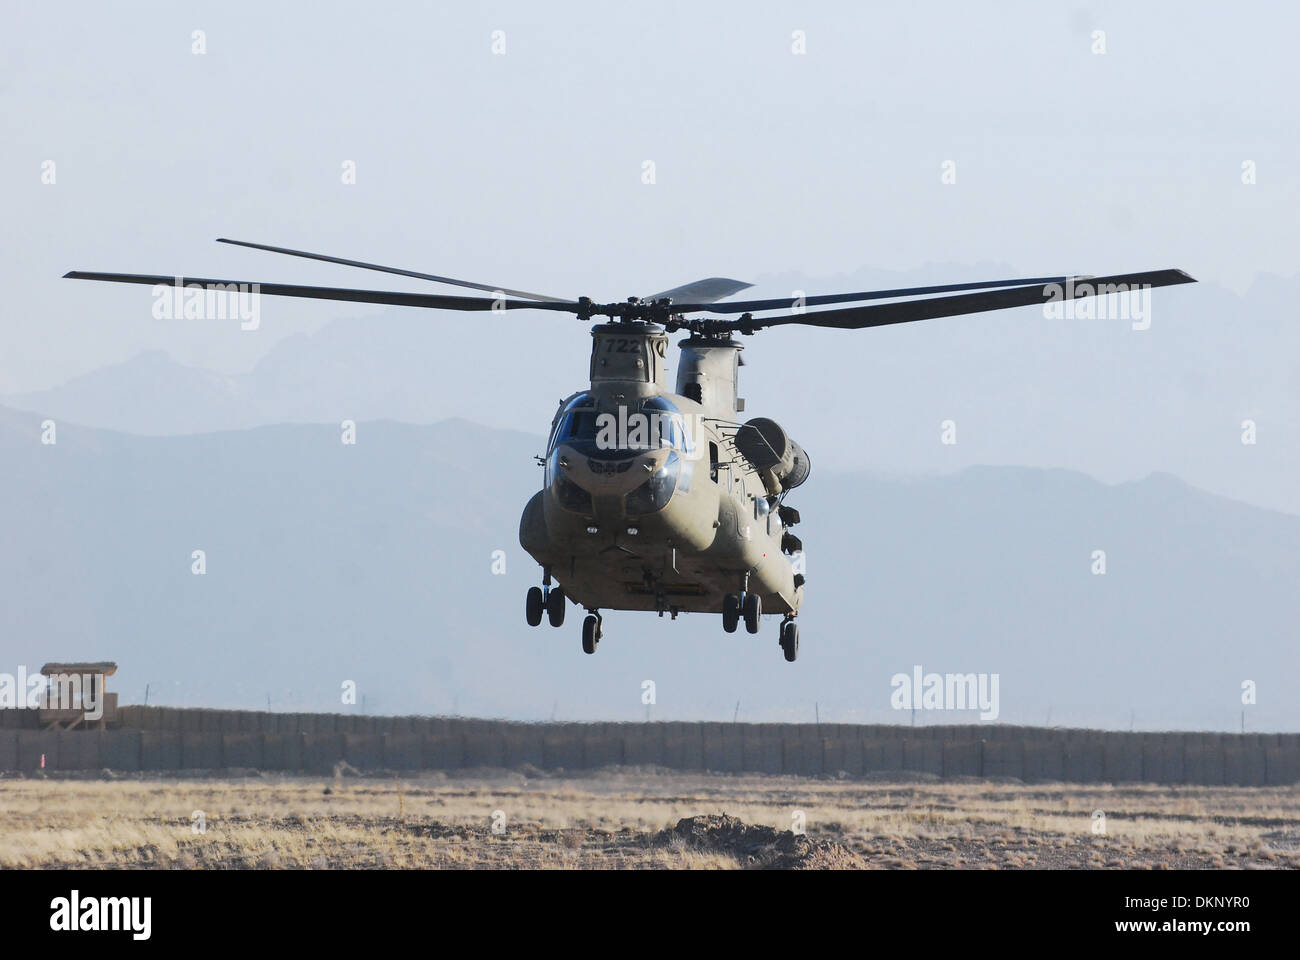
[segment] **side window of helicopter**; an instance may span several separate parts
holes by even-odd
[[[709,445],[709,474],[710,478],[714,483],[718,483],[718,445],[710,440]]]

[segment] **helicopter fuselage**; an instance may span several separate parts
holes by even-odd
[[[744,405],[736,396],[736,377],[742,346],[728,338],[693,338],[683,341],[676,389],[670,393],[664,380],[668,336],[655,324],[610,323],[594,328],[590,388],[562,401],[553,420],[545,458],[543,487],[527,504],[520,525],[520,543],[563,588],[569,599],[589,609],[719,613],[728,594],[758,593],[764,613],[796,614],[803,596],[802,581],[782,547],[792,542],[777,508],[772,478],[766,478],[736,447],[736,414]]]

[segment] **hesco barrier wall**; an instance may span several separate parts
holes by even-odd
[[[825,724],[635,723],[522,723],[474,719],[277,713],[128,706],[120,709],[123,725],[116,730],[58,731],[37,730],[35,711],[0,709],[0,771],[24,771],[45,770],[183,771],[243,768],[327,775],[342,760],[360,770],[440,770],[531,765],[544,770],[583,770],[614,765],[650,765],[689,771],[858,776],[895,772],[922,772],[944,777],[1011,777],[1030,781],[1117,782],[1229,785],[1288,785],[1300,782],[1300,734],[1137,733],[1005,726],[906,726]]]

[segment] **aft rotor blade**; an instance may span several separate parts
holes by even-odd
[[[707,305],[745,289],[754,286],[749,283],[727,278],[714,277],[700,280],[641,298],[644,302],[667,298],[675,301],[681,299],[694,301],[686,309],[711,309]],[[780,303],[781,307],[789,306],[789,301]]]
[[[867,300],[884,299],[990,288],[1065,283],[1068,276],[1032,278],[954,284],[803,297],[801,301],[804,306],[811,306]],[[720,313],[739,313],[778,309],[792,309],[796,304],[795,298],[786,298],[729,302],[724,304],[694,303],[674,304],[674,309],[681,312],[704,310]],[[1086,279],[1076,276],[1074,280]]]
[[[1073,280],[1063,284],[1055,283],[977,293],[784,316],[715,321],[709,324],[710,329],[721,331],[738,330],[743,332],[766,327],[795,324],[846,329],[857,329],[1025,306],[1042,305],[1055,301],[1124,292],[1144,287],[1154,287],[1197,282],[1181,269],[1162,270]]]
[[[274,296],[370,303],[466,311],[536,309],[577,313],[579,305],[568,302],[534,301],[465,297],[356,289],[169,276],[71,271],[64,278],[82,279],[125,283],[200,288],[219,293],[241,292]]]
[[[286,248],[225,238],[218,238],[217,242],[235,245],[293,256],[367,269],[458,286],[533,300],[559,302],[562,298],[472,282],[420,272]]]

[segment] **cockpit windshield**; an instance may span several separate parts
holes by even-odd
[[[658,434],[655,440],[659,446],[689,454],[693,453],[693,438],[682,415],[675,405],[661,397],[653,397],[643,401],[642,410],[652,423],[657,421]]]
[[[583,446],[589,443],[594,445],[597,432],[597,412],[588,394],[580,394],[567,403],[558,418],[549,448],[551,450],[562,443]]]
[[[570,411],[562,419],[556,434],[556,443],[571,443],[575,441],[595,441],[597,431],[597,413],[594,409]]]
[[[561,444],[570,446],[589,456],[601,459],[619,458],[661,449],[673,450],[690,456],[694,449],[693,438],[684,417],[672,403],[660,397],[651,397],[641,402],[639,409],[623,407],[613,411],[598,411],[590,394],[580,394],[567,403],[557,418],[548,451],[553,451]]]

